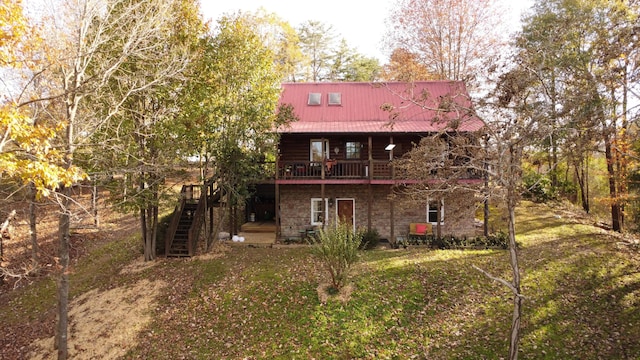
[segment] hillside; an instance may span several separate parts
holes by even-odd
[[[365,252],[352,274],[351,293],[341,299],[330,298],[325,302],[319,299],[318,284],[325,281],[325,274],[305,247],[265,248],[219,245],[213,252],[189,260],[163,259],[147,264],[139,261],[140,248],[135,236],[111,235],[105,230],[102,242],[87,248],[87,253],[78,260],[71,278],[72,297],[71,353],[76,359],[123,358],[167,359],[358,358],[418,358],[439,359],[464,358],[495,358],[506,357],[511,314],[510,292],[472,269],[473,264],[499,276],[509,277],[508,253],[500,250],[431,250],[419,247],[397,250],[382,249]],[[636,359],[640,357],[640,261],[637,245],[594,226],[594,221],[566,207],[522,203],[517,215],[525,300],[521,354],[522,359]],[[0,342],[1,359],[47,358],[53,331],[55,304],[55,283],[43,278],[0,298],[0,323],[4,324]]]

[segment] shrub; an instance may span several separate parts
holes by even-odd
[[[551,185],[551,181],[546,174],[540,174],[534,171],[526,171],[523,176],[522,181],[525,189],[522,194],[523,198],[542,203],[557,198]]]
[[[508,249],[509,247],[509,239],[508,234],[501,230],[497,232],[489,235],[486,239],[486,245],[489,246],[496,247],[500,247],[504,249]]]
[[[358,258],[358,251],[362,242],[362,234],[358,232],[354,232],[351,225],[347,224],[341,224],[336,227],[325,230],[321,229],[318,234],[317,238],[311,240],[312,244],[312,253],[318,257],[331,276],[331,285],[336,289],[341,289],[346,283],[348,272],[351,266]]]
[[[431,246],[438,249],[452,249],[470,247],[500,248],[504,249],[508,249],[509,243],[508,235],[502,231],[498,231],[497,233],[491,234],[487,238],[478,236],[473,238],[464,237],[460,238],[450,235],[440,238],[436,238],[431,241]]]
[[[367,250],[375,248],[378,244],[380,240],[380,236],[376,228],[368,230],[363,230],[359,232],[362,239],[360,249],[364,249]]]

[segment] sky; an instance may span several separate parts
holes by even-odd
[[[205,19],[215,21],[222,15],[228,13],[234,13],[239,10],[253,12],[262,7],[269,13],[274,13],[297,28],[300,24],[310,20],[315,20],[331,26],[338,38],[345,38],[349,46],[356,49],[361,54],[379,59],[381,63],[385,63],[389,55],[383,50],[382,41],[386,27],[385,22],[388,13],[395,0],[333,0],[309,1],[257,0],[230,0],[226,1],[212,0],[201,0],[202,13]],[[532,0],[503,0],[509,14],[505,20],[511,23],[510,28],[517,28],[521,13],[531,5]]]

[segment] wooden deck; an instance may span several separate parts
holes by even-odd
[[[248,222],[242,225],[240,231],[250,233],[274,233],[275,235],[276,230],[276,226],[275,222],[271,221],[264,221],[262,222]]]

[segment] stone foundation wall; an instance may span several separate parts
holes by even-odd
[[[298,236],[300,231],[311,225],[311,198],[321,198],[321,185],[280,185],[280,206],[281,238]],[[470,236],[475,232],[474,225],[475,203],[472,193],[444,200],[444,210],[445,216],[441,235]],[[369,198],[368,185],[325,185],[325,197],[333,199],[355,199],[355,225],[359,228],[367,228],[368,222],[368,206]],[[371,227],[376,229],[382,238],[391,239],[391,223],[390,219],[391,205],[389,198],[391,191],[391,185],[372,185]],[[407,234],[410,222],[426,222],[426,201],[420,204],[409,201],[408,198],[396,197],[393,204],[394,216],[394,236]],[[328,224],[335,224],[337,208],[335,204],[329,208]]]

